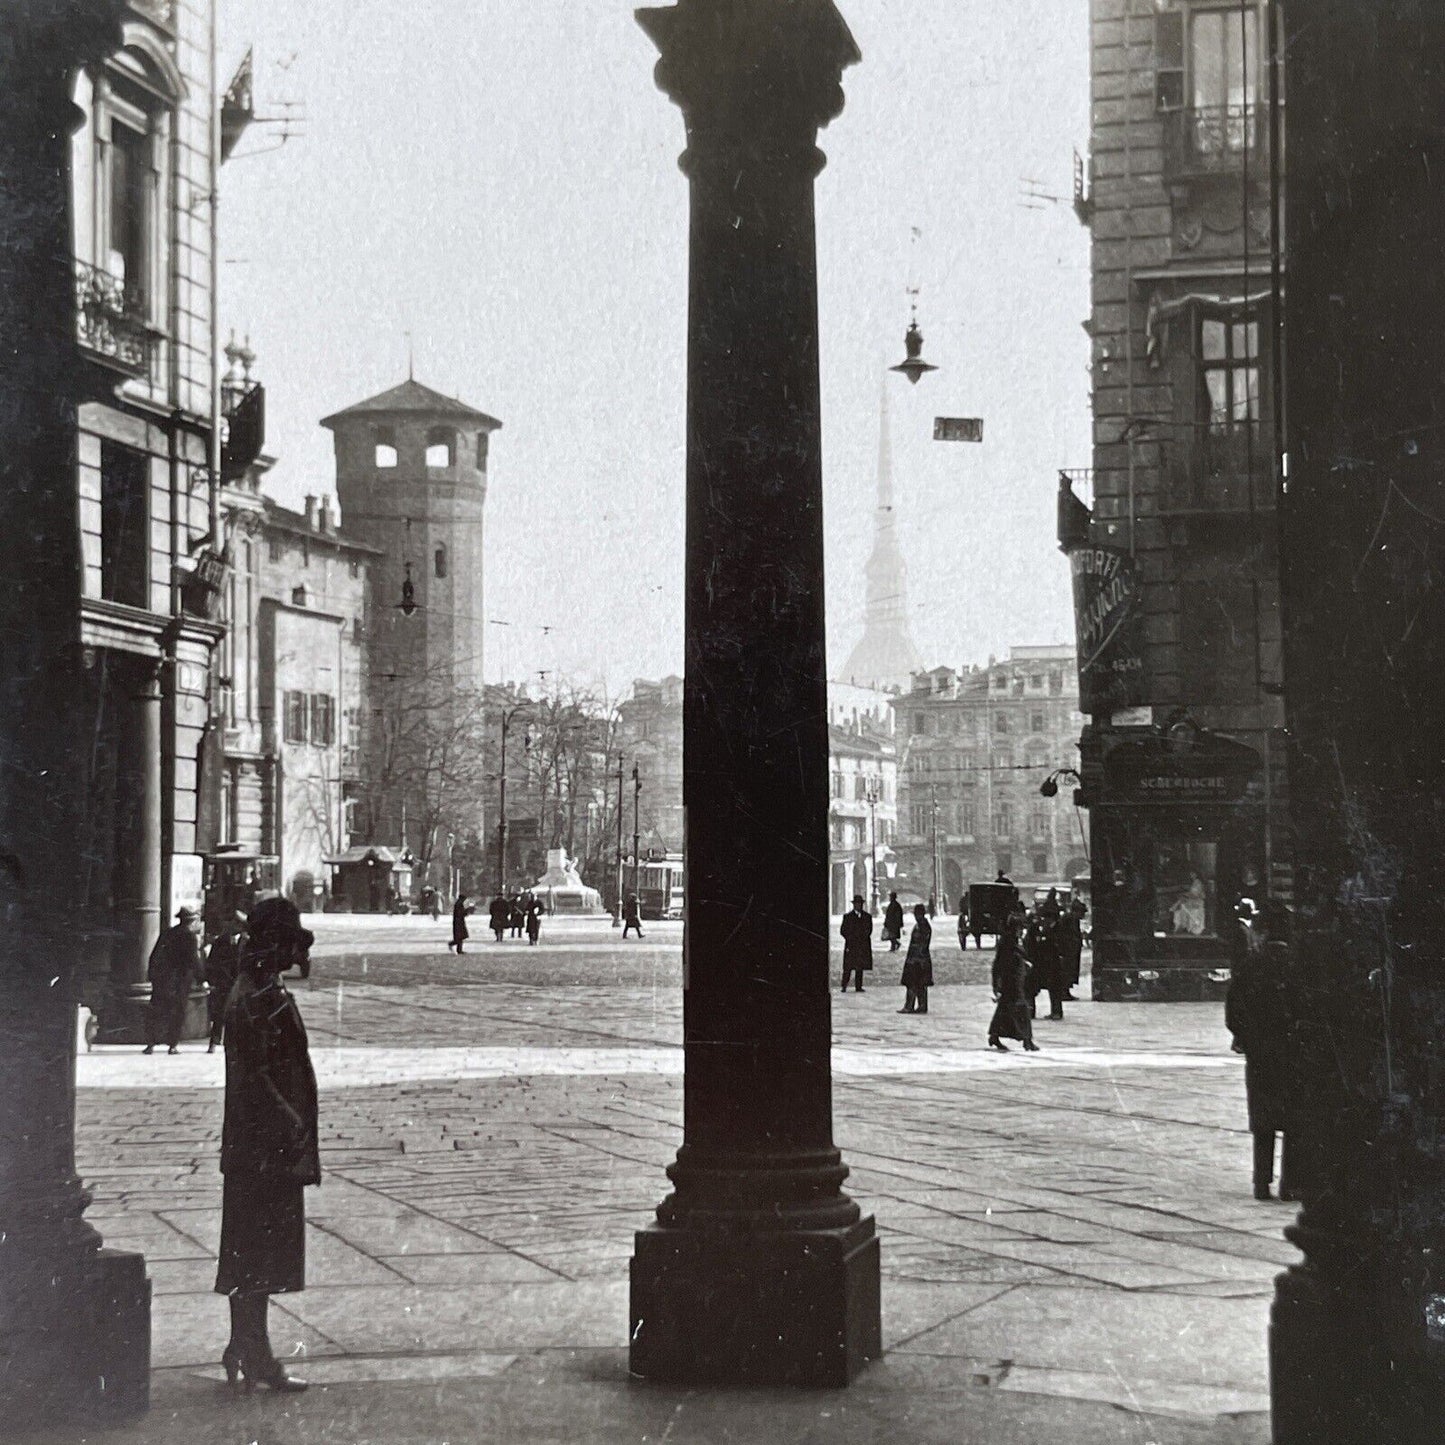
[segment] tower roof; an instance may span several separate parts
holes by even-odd
[[[420,415],[466,420],[477,423],[489,431],[500,429],[502,422],[456,399],[444,395],[410,378],[396,386],[324,418],[319,423],[327,428],[339,421],[356,416]]]

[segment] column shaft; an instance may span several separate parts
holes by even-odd
[[[0,259],[0,546],[0,756],[5,762],[0,788],[0,1100],[0,1413],[8,1424],[53,1420],[87,1407],[119,1412],[144,1406],[148,1381],[148,1291],[141,1257],[106,1252],[82,1216],[87,1201],[74,1162],[74,1066],[76,1015],[76,924],[87,801],[82,760],[88,722],[79,643],[81,564],[76,457],[76,414],[82,372],[77,353],[70,217],[70,81],[75,69],[120,44],[119,4],[108,0],[56,0],[11,8],[0,31],[0,209],[7,221]]]
[[[1439,1439],[1445,1387],[1445,917],[1440,896],[1445,840],[1445,586],[1445,454],[1440,427],[1440,377],[1445,371],[1445,335],[1435,321],[1445,310],[1445,144],[1429,118],[1445,109],[1445,12],[1438,7],[1329,0],[1284,8],[1288,65],[1286,383],[1289,469],[1282,524],[1291,805],[1296,836],[1296,1073],[1292,1143],[1305,1159],[1302,1217],[1289,1233],[1305,1258],[1279,1280],[1270,1338],[1276,1445],[1422,1444]]]
[[[841,108],[840,73],[858,54],[832,0],[688,0],[638,17],[663,52],[657,79],[683,109],[689,138],[682,165],[691,182],[689,296],[684,804],[686,808],[685,1135],[655,1227],[639,1234],[632,1270],[632,1370],[675,1381],[843,1384],[879,1349],[878,1256],[873,1224],[840,1189],[847,1172],[831,1137],[828,770],[820,411],[814,181],[822,163],[815,135]]]

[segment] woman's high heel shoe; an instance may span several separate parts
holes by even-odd
[[[234,1393],[252,1393],[258,1383],[278,1393],[299,1393],[308,1389],[308,1382],[298,1377],[288,1375],[280,1362],[274,1359],[248,1363],[239,1349],[228,1346],[222,1357],[222,1365],[225,1370],[228,1384]]]
[[[243,1391],[250,1392],[255,1386],[249,1376],[243,1376],[243,1367],[241,1354],[238,1348],[228,1345],[223,1354],[221,1362],[226,1374],[228,1385],[234,1394]]]

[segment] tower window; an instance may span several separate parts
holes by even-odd
[[[476,439],[476,470],[485,470],[487,465],[488,447],[488,435],[484,432],[479,432]]]
[[[445,545],[438,545],[434,554],[434,574],[437,579],[445,579],[447,575],[447,550]]]
[[[374,435],[375,448],[374,453],[374,468],[379,469],[394,469],[398,464],[398,454],[394,432],[389,428],[377,428]]]
[[[425,463],[428,468],[449,469],[453,464],[455,445],[455,433],[445,428],[432,428],[427,435]]]

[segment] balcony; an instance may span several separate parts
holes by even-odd
[[[129,377],[147,377],[151,371],[154,337],[146,316],[143,298],[113,275],[80,261],[75,261],[77,336],[80,346],[102,362]]]
[[[1181,429],[1169,451],[1161,511],[1173,513],[1218,514],[1247,514],[1274,510],[1275,503],[1273,440],[1269,429],[1256,420],[1220,429],[1205,425]]]
[[[1238,178],[1246,166],[1263,181],[1268,163],[1268,107],[1254,103],[1170,109],[1163,112],[1164,130],[1163,179],[1166,184],[1195,181],[1212,177]]]
[[[1057,539],[1060,549],[1067,553],[1071,548],[1087,545],[1093,512],[1093,469],[1060,469],[1057,499]]]

